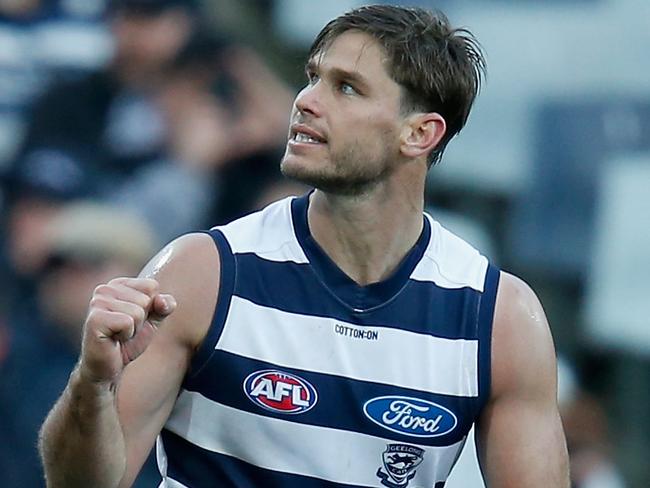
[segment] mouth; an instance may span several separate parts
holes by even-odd
[[[326,138],[321,134],[315,130],[307,126],[300,124],[295,124],[290,127],[289,142],[295,144],[309,144],[313,145],[320,144],[326,144],[327,142]]]

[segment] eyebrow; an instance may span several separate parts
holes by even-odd
[[[332,77],[345,80],[356,84],[362,88],[369,88],[368,80],[357,71],[350,71],[336,67],[328,69],[328,74]],[[305,72],[312,71],[318,72],[319,64],[313,60],[311,60],[305,64]]]

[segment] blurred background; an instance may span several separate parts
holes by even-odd
[[[304,58],[312,38],[329,19],[364,2],[349,0],[0,0],[0,385],[0,472],[3,488],[44,487],[35,446],[38,427],[63,388],[77,356],[80,330],[90,295],[97,284],[118,275],[134,274],[160,246],[184,232],[224,223],[285,195],[304,193],[305,187],[280,179],[279,167],[292,99],[303,82]],[[433,216],[487,254],[496,264],[526,279],[538,293],[547,311],[560,357],[559,398],[568,439],[574,488],[644,488],[650,486],[650,243],[650,6],[649,0],[395,0],[388,3],[441,8],[454,24],[471,28],[487,52],[489,76],[465,130],[450,145],[442,163],[431,170],[426,203]],[[451,488],[482,487],[470,448],[453,474]],[[155,470],[150,461],[137,482],[138,487],[158,486]]]

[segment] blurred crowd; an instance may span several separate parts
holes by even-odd
[[[357,5],[350,1],[322,3],[290,1],[162,0],[0,0],[0,214],[3,224],[0,228],[0,478],[4,488],[36,488],[44,485],[36,448],[37,430],[66,383],[78,353],[80,333],[90,295],[96,285],[118,275],[135,275],[159,247],[181,234],[227,222],[286,195],[303,193],[307,189],[281,179],[278,166],[286,140],[288,115],[301,73],[307,46],[295,47],[302,23],[291,25],[287,13],[298,14],[308,5],[322,12]],[[574,488],[620,488],[627,486],[622,475],[611,430],[612,405],[589,371],[602,360],[598,353],[576,354],[576,334],[554,328],[563,357],[560,363],[560,401],[570,449]],[[427,204],[434,217],[483,250],[500,265],[522,264],[508,253],[502,217],[511,211],[510,200],[497,192],[481,193],[455,184],[443,175],[440,188],[434,177]],[[553,324],[555,315],[575,317],[575,302],[563,303],[564,297],[577,295],[575,280],[556,281],[523,265],[513,271],[523,273],[550,303],[549,316]],[[269,32],[265,18],[281,17],[287,31],[284,60],[273,64],[263,48],[279,44],[278,38],[252,41],[222,27],[246,17],[246,28],[264,36]],[[154,463],[150,459],[135,487],[158,486]],[[431,2],[417,1],[405,3],[433,6]],[[459,481],[451,488],[472,487]],[[600,373],[615,374],[605,366]]]
[[[44,485],[35,446],[39,425],[66,383],[78,353],[80,331],[94,286],[119,275],[135,275],[160,246],[183,233],[225,222],[256,209],[292,189],[279,179],[278,163],[284,147],[293,92],[255,51],[239,40],[222,34],[205,22],[199,3],[188,0],[82,0],[1,0],[0,5],[0,129],[4,143],[0,149],[2,248],[0,256],[0,474],[3,487],[30,488]],[[149,463],[136,486],[157,486],[153,464]]]

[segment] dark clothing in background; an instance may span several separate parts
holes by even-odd
[[[55,148],[68,151],[102,175],[101,184],[103,189],[131,174],[141,166],[161,156],[163,149],[163,138],[160,118],[144,96],[137,93],[123,93],[109,71],[99,71],[80,79],[54,85],[35,103],[30,117],[31,123],[27,132],[22,154],[26,154],[35,149],[46,148]]]
[[[16,308],[4,325],[8,333],[8,353],[0,364],[0,470],[3,488],[45,488],[43,472],[38,455],[37,446],[38,431],[48,412],[64,389],[78,357],[78,351],[65,340],[55,326],[42,318],[34,301],[23,300]],[[133,487],[148,488],[157,486],[161,480],[151,456]]]

